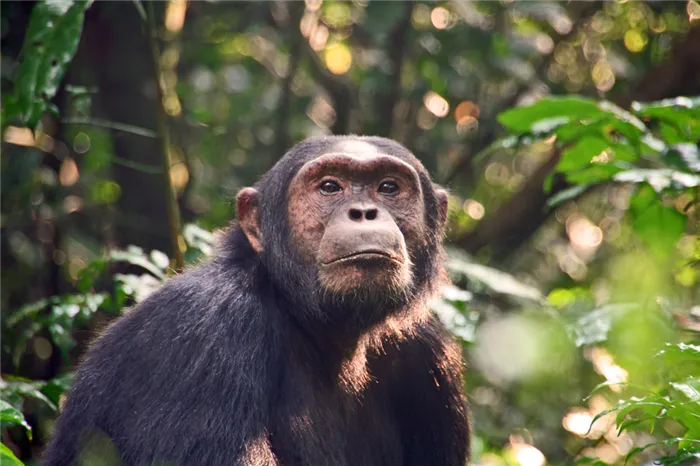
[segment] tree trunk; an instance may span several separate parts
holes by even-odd
[[[143,22],[133,4],[118,2],[96,2],[88,12],[82,39],[86,44],[99,91],[97,98],[100,104],[95,117],[136,126],[157,132],[157,97],[154,69],[149,52],[148,39]],[[116,220],[116,241],[122,246],[134,244],[149,250],[158,249],[172,255],[172,249],[169,237],[164,178],[163,174],[146,173],[120,164],[113,164],[113,177],[122,190],[117,204],[119,209]],[[113,130],[113,151],[116,158],[151,166],[159,170],[162,166],[162,149],[158,139]],[[163,4],[156,4],[157,10],[161,10]]]

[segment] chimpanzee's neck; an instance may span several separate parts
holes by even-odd
[[[357,331],[350,332],[332,328],[322,323],[301,319],[287,308],[283,307],[279,317],[288,322],[284,325],[283,346],[289,353],[285,357],[295,360],[295,364],[308,369],[309,372],[319,378],[321,383],[330,387],[346,383],[343,381],[349,377],[343,374],[348,371],[355,372],[364,370],[364,341],[362,333]]]
[[[328,389],[339,389],[355,395],[363,391],[371,376],[368,365],[368,358],[380,355],[384,352],[383,346],[395,344],[413,332],[417,323],[429,315],[429,309],[424,299],[416,299],[397,311],[389,313],[380,321],[367,328],[355,327],[338,328],[321,322],[311,322],[298,319],[296,315],[283,306],[280,317],[287,320],[289,325],[282,326],[285,330],[283,347],[290,352],[285,356],[294,361],[296,365],[307,369],[309,373]]]

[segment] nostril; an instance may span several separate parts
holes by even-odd
[[[378,210],[376,209],[369,209],[371,210],[367,210],[365,216],[367,220],[372,220],[376,219],[378,214]]]
[[[349,214],[350,218],[354,220],[361,220],[362,218],[362,211],[361,211],[357,209],[350,209]]]

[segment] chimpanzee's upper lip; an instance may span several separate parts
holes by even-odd
[[[384,250],[378,249],[367,249],[353,252],[349,254],[337,257],[327,262],[324,262],[323,265],[329,265],[338,262],[362,256],[382,256],[388,259],[397,262],[401,263],[395,256]]]

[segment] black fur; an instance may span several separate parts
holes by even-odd
[[[364,329],[347,327],[318,295],[313,268],[291,247],[286,212],[286,187],[302,165],[340,141],[338,136],[304,141],[288,152],[255,186],[261,195],[260,220],[265,251],[258,257],[237,225],[232,226],[215,259],[172,280],[113,324],[94,344],[80,368],[44,459],[47,465],[77,464],[84,458],[114,459],[114,464],[237,465],[465,465],[468,451],[468,427],[462,389],[460,351],[436,319],[429,314],[426,303],[442,273],[441,234],[436,217],[437,200],[431,179],[413,155],[397,143],[379,137],[361,139],[412,164],[419,172],[426,203],[427,247],[413,253],[415,285],[402,302],[388,303],[384,320],[368,323]]]

